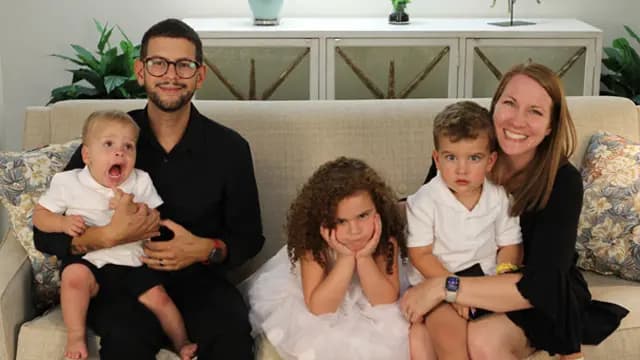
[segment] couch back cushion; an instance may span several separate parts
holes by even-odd
[[[342,155],[364,159],[379,172],[397,192],[399,197],[404,197],[416,191],[423,181],[431,161],[432,139],[432,120],[441,109],[460,99],[416,99],[384,101],[361,100],[349,101],[269,101],[265,102],[213,101],[196,101],[196,105],[201,113],[225,125],[235,129],[250,142],[253,155],[267,243],[258,257],[235,275],[236,279],[243,278],[277,251],[284,243],[284,220],[289,204],[303,183],[320,164]],[[47,108],[32,108],[28,110],[25,132],[25,148],[47,143],[58,143],[79,136],[83,122],[87,115],[96,109],[115,108],[126,110],[143,107],[145,100],[89,100],[57,103]],[[578,147],[572,161],[579,165],[590,136],[598,130],[602,129],[638,140],[640,136],[637,109],[628,99],[605,97],[576,97],[569,99],[570,110],[578,131]],[[489,99],[474,99],[482,105],[489,106]]]

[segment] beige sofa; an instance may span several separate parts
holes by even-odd
[[[364,159],[381,172],[401,197],[411,194],[421,185],[430,162],[429,157],[432,148],[431,125],[434,115],[455,99],[429,99],[425,100],[265,102],[197,101],[198,109],[204,114],[239,131],[251,144],[260,196],[266,245],[257,258],[232,275],[237,281],[246,277],[284,244],[283,227],[285,212],[297,189],[318,165],[341,154]],[[65,336],[59,308],[40,317],[33,318],[30,265],[25,253],[12,235],[8,234],[0,246],[0,359],[36,360],[61,358]],[[640,284],[587,273],[587,278],[595,298],[617,302],[632,310],[615,333],[599,346],[584,348],[588,359],[638,360],[640,356]],[[64,142],[79,135],[82,121],[93,110],[107,108],[132,109],[144,106],[144,101],[80,101],[59,103],[49,107],[31,107],[27,109],[23,147],[30,148],[43,144]],[[640,141],[639,110],[627,99],[598,97],[577,97],[568,100],[579,134],[579,150],[572,160],[579,165],[590,135],[601,128]],[[277,359],[268,343],[260,341],[258,350],[260,359]],[[91,359],[96,359],[97,338],[90,336]],[[169,352],[163,350],[158,358],[174,358]],[[549,358],[545,353],[538,353],[531,358],[540,359]],[[487,99],[478,99],[482,104],[487,105]]]

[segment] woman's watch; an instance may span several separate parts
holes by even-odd
[[[449,303],[453,303],[456,301],[458,289],[459,289],[459,277],[455,275],[451,275],[446,278],[445,285],[445,301]]]

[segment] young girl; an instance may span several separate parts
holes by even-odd
[[[284,359],[399,359],[408,359],[408,324],[403,318],[396,303],[400,291],[399,254],[406,259],[405,224],[392,191],[364,161],[342,157],[323,165],[312,175],[290,207],[287,220],[288,243],[248,281],[248,296],[251,307],[250,318],[254,331],[265,335]]]

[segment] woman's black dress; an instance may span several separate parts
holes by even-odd
[[[576,266],[577,254],[575,248],[579,217],[582,206],[583,190],[582,179],[577,169],[569,163],[565,163],[558,171],[550,198],[545,209],[525,212],[520,216],[524,251],[524,268],[517,287],[521,294],[532,304],[533,308],[505,313],[509,319],[524,331],[532,347],[554,354],[568,354],[579,352],[581,344],[598,344],[617,328],[622,318],[627,315],[628,310],[615,304],[593,300],[583,277]],[[434,171],[430,169],[428,180]]]

